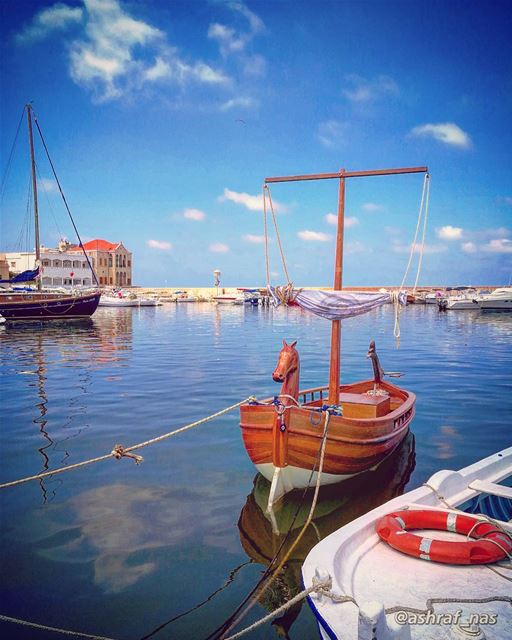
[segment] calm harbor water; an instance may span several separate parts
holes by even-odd
[[[241,442],[236,411],[189,432],[143,450],[144,462],[138,467],[130,459],[110,460],[54,477],[1,491],[1,614],[43,624],[121,639],[203,639],[226,619],[255,584],[282,541],[263,514],[268,484],[258,479]],[[276,393],[279,387],[270,379],[282,338],[299,341],[302,388],[327,383],[330,323],[294,308],[273,310],[196,304],[137,309],[99,309],[90,322],[42,327],[7,327],[0,330],[0,375],[2,439],[1,483],[111,452],[114,444],[132,445],[210,414],[253,394],[261,398]],[[436,307],[410,306],[402,314],[402,337],[399,347],[393,337],[393,310],[389,306],[343,323],[343,382],[371,377],[371,366],[365,356],[370,340],[374,338],[384,369],[406,373],[399,384],[417,393],[417,412],[411,434],[400,450],[374,474],[322,491],[314,522],[273,588],[245,619],[242,627],[278,606],[300,589],[300,563],[319,536],[323,536],[399,492],[419,485],[440,468],[459,468],[510,444],[512,348],[512,315],[475,312],[438,313]],[[316,637],[316,624],[305,603],[249,637],[307,639]],[[3,623],[0,627],[4,638],[44,640],[64,636]],[[279,526],[286,532],[300,499],[293,495],[286,500],[279,515]],[[298,531],[309,510],[303,506],[295,523]],[[205,605],[171,622],[206,599]]]

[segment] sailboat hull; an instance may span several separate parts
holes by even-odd
[[[373,379],[353,384],[340,386],[340,403],[343,408],[343,416],[330,415],[321,484],[329,484],[340,481],[378,466],[405,438],[414,415],[415,395],[385,381],[379,387],[389,395],[378,399],[367,394],[373,387]],[[251,460],[264,476],[272,481],[275,476],[275,470],[279,468],[279,494],[307,486],[313,469],[317,469],[326,412],[318,411],[324,403],[324,394],[327,388],[318,388],[300,392],[301,406],[290,406],[281,416],[273,404],[249,404],[241,406],[241,428],[244,444]]]
[[[0,314],[7,322],[24,321],[42,321],[70,319],[89,317],[95,312],[101,296],[99,292],[82,295],[59,295],[47,293],[9,294],[0,294]]]

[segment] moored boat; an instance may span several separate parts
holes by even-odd
[[[52,163],[38,122],[34,115],[32,105],[28,103],[25,107],[27,120],[32,179],[31,183],[34,217],[35,261],[34,269],[26,271],[12,278],[0,282],[10,284],[36,281],[37,291],[13,292],[8,291],[0,292],[0,314],[8,322],[47,321],[69,319],[79,319],[90,316],[95,312],[100,300],[101,294],[98,289],[82,291],[76,290],[70,292],[46,291],[42,290],[41,275],[41,251],[39,227],[39,217],[37,183],[33,133],[33,121],[36,126],[50,163],[56,181],[75,230],[76,226],[74,222]],[[94,282],[98,285],[98,280],[77,231],[79,243],[92,274]]]
[[[512,310],[512,287],[504,287],[502,288],[498,288],[488,294],[477,297],[476,301],[479,307],[484,310]]]
[[[472,639],[504,640],[512,627],[512,599],[510,595],[510,566],[499,565],[491,571],[478,564],[486,554],[505,558],[512,548],[512,487],[512,448],[507,448],[458,471],[439,470],[421,487],[389,501],[337,530],[314,547],[304,561],[302,572],[305,588],[318,579],[330,581],[329,595],[318,597],[313,594],[309,597],[310,605],[318,621],[321,637],[327,640],[361,640],[372,637],[387,640],[466,640]],[[406,521],[398,531],[405,547],[411,535],[417,538],[417,557],[401,552],[386,542],[389,537],[388,522],[397,518],[399,513],[407,514],[405,520],[424,519],[436,533],[425,536],[408,533]],[[466,540],[457,533],[467,521],[476,523],[472,527],[490,530],[481,537],[470,531]],[[467,555],[468,564],[454,566],[460,546],[477,555]],[[440,548],[453,555],[453,563],[435,560],[435,548]],[[489,541],[493,537],[498,545]]]
[[[286,493],[297,488],[304,488],[318,482],[322,485],[336,483],[377,467],[405,438],[414,415],[415,394],[383,380],[385,374],[380,365],[373,340],[367,355],[372,359],[374,378],[351,384],[340,384],[341,319],[365,313],[393,299],[398,304],[398,297],[388,293],[342,292],[342,269],[345,178],[400,173],[425,173],[422,202],[428,202],[428,175],[426,167],[410,168],[328,174],[267,178],[264,186],[268,192],[268,183],[331,178],[339,179],[338,218],[334,286],[334,291],[294,291],[291,283],[279,290],[269,289],[273,297],[285,301],[293,300],[301,307],[332,321],[329,385],[300,391],[299,380],[299,356],[294,343],[289,345],[284,341],[273,376],[274,381],[283,383],[279,395],[262,402],[250,402],[240,407],[240,425],[245,448],[254,465],[271,483],[267,508],[271,512],[275,503]]]

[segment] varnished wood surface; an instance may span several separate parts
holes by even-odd
[[[384,382],[381,387],[390,393],[390,412],[383,416],[374,418],[335,416],[330,417],[324,464],[324,472],[332,474],[358,473],[376,465],[394,449],[405,437],[414,414],[415,395]],[[322,436],[325,413],[311,410],[310,406],[318,405],[318,401],[314,401],[311,405],[302,407],[290,407],[280,416],[274,406],[248,405],[241,406],[241,428],[243,440],[248,453],[254,464],[271,463],[280,467],[291,465],[306,469],[312,469],[317,461]],[[364,393],[373,387],[373,380],[340,387],[340,393]],[[373,406],[363,402],[362,406]]]

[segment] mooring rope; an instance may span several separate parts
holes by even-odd
[[[226,640],[231,640],[248,631],[246,629],[226,639],[226,634],[230,632],[245,616],[253,607],[265,592],[273,583],[281,570],[301,540],[312,520],[318,498],[324,461],[328,429],[330,417],[330,411],[326,410],[322,439],[320,449],[318,471],[314,494],[310,510],[307,518],[300,532],[271,575],[268,581],[262,584],[260,588],[256,591],[248,605],[235,619],[220,637]],[[279,609],[265,619],[270,619],[279,613]],[[307,593],[302,592],[302,597],[306,597]],[[302,599],[295,600],[300,594],[293,599],[294,602]]]
[[[28,482],[33,480],[37,480],[69,471],[108,459],[114,458],[119,459],[123,457],[129,457],[134,459],[138,465],[143,459],[142,456],[137,456],[129,453],[164,440],[210,421],[235,409],[248,402],[257,400],[253,395],[237,403],[199,420],[188,424],[175,430],[134,445],[126,448],[117,443],[110,453],[64,467],[5,483],[0,484],[0,489],[14,486]]]
[[[93,640],[117,640],[110,637],[96,635],[64,629],[36,623],[7,616],[0,614],[0,621],[13,623],[41,630],[50,631],[66,635]]]

